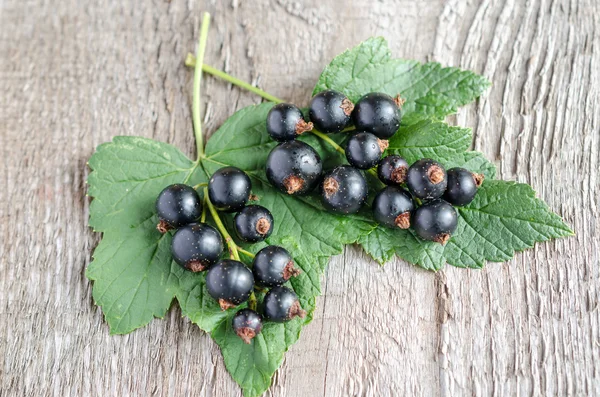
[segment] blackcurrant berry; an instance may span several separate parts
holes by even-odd
[[[322,165],[321,158],[313,148],[307,144],[297,140],[282,143],[275,147],[270,153],[267,159],[266,166],[266,175],[271,184],[281,191],[291,195],[298,195],[305,194],[314,189],[319,182],[322,170]]]
[[[446,189],[447,185],[447,176],[444,167],[436,161],[429,159],[421,159],[411,165],[408,171],[406,181],[409,191],[416,197],[420,199],[427,200],[435,199],[441,197]]]
[[[312,130],[313,124],[304,120],[302,113],[299,108],[293,105],[284,103],[280,103],[272,107],[267,116],[266,127],[269,134],[274,140],[282,142],[285,141],[294,140],[296,137],[304,132]]]
[[[394,135],[399,129],[401,116],[399,106],[401,99],[398,97],[395,99],[388,95],[383,93],[370,93],[363,96],[355,105],[352,115],[352,121],[357,130],[367,131],[382,139],[388,139]]]
[[[295,267],[293,260],[288,251],[281,247],[277,246],[267,246],[259,251],[255,256],[252,270],[256,284],[263,287],[272,287],[279,286],[283,284],[292,277],[296,276],[300,274],[300,270]]]
[[[235,314],[232,320],[232,327],[234,331],[246,344],[250,344],[252,339],[262,331],[262,317],[258,313],[253,310],[247,308],[239,311]]]
[[[223,243],[221,235],[216,229],[209,225],[202,223],[197,223],[184,226],[177,230],[173,237],[171,244],[171,250],[174,261],[185,268],[194,272],[202,271],[216,263],[219,259],[223,251]]]
[[[208,188],[209,198],[211,202],[219,211],[234,212],[241,210],[245,205],[249,199],[251,188],[251,181],[247,174],[238,168],[230,166],[218,169],[212,176],[209,181]]]
[[[372,208],[374,217],[379,223],[392,228],[408,229],[410,225],[411,212],[414,210],[415,206],[410,193],[401,187],[393,186],[388,186],[378,192],[373,201]]]
[[[218,301],[223,311],[247,301],[254,287],[254,279],[251,271],[242,263],[238,261],[225,259],[220,261],[209,269],[206,276],[206,286],[209,293],[214,299]]]
[[[271,235],[273,227],[273,217],[270,211],[265,207],[258,205],[248,205],[241,210],[234,218],[234,227],[237,235],[242,241],[252,243],[262,241]]]
[[[425,203],[413,213],[412,221],[412,225],[418,236],[425,240],[433,241],[445,245],[448,241],[455,230],[457,226],[457,213],[454,207],[446,201],[439,199]]]
[[[265,296],[263,302],[263,308],[265,319],[275,322],[285,322],[290,320],[295,317],[305,318],[306,312],[301,307],[297,296],[293,291],[286,287],[282,286],[278,286],[271,289]]]
[[[349,139],[345,150],[347,161],[353,166],[360,169],[369,169],[377,165],[381,159],[381,155],[388,148],[388,141],[379,139],[374,135],[368,132],[358,132]]]
[[[367,183],[361,171],[347,165],[343,165],[335,168],[325,175],[322,185],[321,192],[321,198],[324,207],[333,212],[346,214],[355,213],[359,210],[366,200],[368,192],[368,188]]]
[[[450,203],[457,206],[463,206],[469,204],[474,198],[477,192],[477,190],[483,182],[484,178],[484,174],[475,174],[463,168],[452,168],[447,171],[447,188],[444,194],[443,198]]]
[[[386,185],[399,185],[405,182],[409,166],[407,162],[401,157],[397,155],[388,155],[382,159],[378,166],[377,170],[379,179]]]
[[[309,106],[309,118],[317,130],[324,133],[333,133],[340,132],[350,124],[350,116],[354,107],[351,101],[342,93],[332,90],[325,90],[315,95],[312,99]]]
[[[158,215],[159,221],[157,228],[161,233],[166,233],[169,229],[177,228],[196,221],[201,215],[202,208],[201,201],[197,192],[192,187],[182,184],[173,184],[162,190],[157,199],[155,204]]]

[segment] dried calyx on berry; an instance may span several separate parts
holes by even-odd
[[[373,216],[379,223],[392,228],[408,229],[411,224],[411,212],[415,209],[415,205],[409,192],[402,188],[397,186],[388,186],[381,190],[375,197],[372,204]]]
[[[202,210],[202,205],[198,193],[190,186],[183,184],[173,184],[163,189],[157,198],[155,205],[159,220],[157,228],[161,233],[165,233],[169,230],[194,222],[200,218]]]
[[[468,204],[473,200],[477,193],[478,188],[481,186],[484,180],[484,175],[473,173],[463,168],[452,168],[447,171],[447,177],[448,181],[446,190],[443,197],[447,201],[452,204],[458,206],[463,206]]]
[[[325,90],[315,95],[312,99],[309,106],[309,118],[317,130],[324,133],[333,133],[340,132],[350,124],[351,116],[354,106],[352,102],[342,93],[332,90]]]
[[[254,258],[252,270],[256,284],[262,287],[273,287],[282,285],[292,277],[298,276],[302,271],[296,268],[293,259],[287,250],[279,246],[267,246],[259,251]]]
[[[398,185],[405,183],[409,166],[405,159],[397,155],[388,155],[382,159],[378,166],[377,171],[378,176],[381,181],[382,182],[387,185]]]
[[[446,201],[440,199],[436,199],[425,203],[413,213],[412,221],[412,225],[417,235],[424,240],[433,241],[445,245],[449,240],[452,234],[456,230],[457,224],[457,213],[454,207]]]
[[[357,213],[365,202],[368,194],[368,188],[367,183],[361,171],[347,165],[343,165],[335,168],[325,175],[322,185],[321,194],[322,203],[325,208],[333,212],[345,214]]]
[[[358,132],[351,136],[347,143],[345,151],[346,157],[350,165],[360,169],[369,169],[376,166],[380,162],[382,154],[387,148],[389,144],[387,140],[381,140],[374,135],[368,132]]]
[[[209,269],[206,276],[206,285],[208,292],[214,299],[218,301],[222,310],[226,310],[247,301],[251,294],[254,286],[254,278],[252,272],[241,262],[234,260],[225,259],[220,261]]]
[[[285,103],[281,103],[272,107],[267,116],[267,121],[266,123],[267,131],[274,140],[281,142],[293,140],[298,136],[305,132],[313,129],[313,123],[305,121],[300,109],[293,105]]]
[[[171,242],[171,252],[174,261],[184,268],[193,272],[198,272],[206,269],[216,263],[222,254],[224,249],[222,237],[218,231],[210,225],[203,223],[185,225],[176,231]]]
[[[232,319],[232,327],[234,331],[246,344],[250,344],[252,339],[261,332],[263,324],[262,317],[258,313],[250,309],[246,308],[237,312]]]
[[[244,242],[253,243],[262,241],[271,235],[273,228],[273,217],[270,211],[265,207],[258,205],[248,205],[241,210],[234,218],[234,228],[238,237]]]
[[[369,93],[360,98],[356,104],[352,113],[352,121],[357,130],[369,132],[382,139],[389,139],[399,130],[401,117],[400,110],[403,101],[399,96],[394,98],[384,93],[378,93]]]
[[[306,311],[302,309],[297,296],[292,290],[283,286],[279,286],[271,289],[265,296],[263,302],[263,310],[265,319],[275,322],[285,322],[297,317],[305,318],[306,314]]]
[[[407,186],[412,195],[423,200],[429,200],[441,197],[445,192],[447,185],[447,176],[444,167],[439,163],[431,159],[422,159],[417,161],[409,168],[406,180]]]
[[[322,165],[321,158],[313,148],[307,144],[297,140],[282,143],[276,146],[270,153],[267,159],[266,166],[266,175],[270,183],[282,192],[291,195],[300,195],[305,194],[313,190],[318,184],[321,177],[322,169]]]

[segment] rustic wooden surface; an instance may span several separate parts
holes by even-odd
[[[496,162],[501,178],[531,183],[545,201],[572,225],[578,236],[537,246],[504,264],[490,264],[481,272],[447,267],[435,275],[398,260],[381,268],[355,246],[330,261],[315,318],[288,353],[268,396],[377,396],[400,395],[447,396],[600,395],[599,217],[600,177],[600,8],[597,0],[384,0],[373,2],[310,0],[152,1],[2,0],[0,8],[0,395],[90,395],[239,396],[241,391],[226,372],[217,346],[174,308],[166,317],[126,336],[110,336],[100,310],[91,303],[91,285],[83,274],[99,237],[87,228],[89,200],[85,197],[86,162],[96,146],[118,135],[141,135],[174,144],[192,156],[194,150],[190,112],[192,73],[182,65],[186,52],[194,50],[202,10],[213,14],[206,62],[255,83],[272,94],[305,105],[321,69],[334,55],[372,35],[386,35],[396,56],[436,61],[475,70],[495,83],[490,92],[450,121],[475,128],[474,147]],[[258,97],[208,77],[203,87],[206,130],[212,133],[234,110],[259,101]]]

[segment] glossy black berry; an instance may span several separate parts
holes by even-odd
[[[394,186],[388,186],[378,192],[373,201],[372,208],[374,217],[379,223],[392,228],[408,229],[411,224],[410,220],[411,216],[411,212],[415,209],[415,205],[409,192],[400,187]]]
[[[444,167],[436,161],[429,159],[421,159],[414,163],[408,170],[406,181],[408,189],[414,196],[424,200],[429,200],[441,197],[445,192],[447,185],[447,176]]]
[[[238,168],[230,166],[218,169],[211,177],[208,186],[209,199],[218,211],[235,212],[241,210],[248,201],[251,189],[251,181],[247,174]]]
[[[256,284],[263,287],[272,287],[279,286],[283,284],[292,277],[299,275],[300,271],[295,266],[292,258],[288,251],[281,247],[277,246],[267,246],[259,251],[254,259],[252,270]]]
[[[399,101],[384,93],[370,93],[363,96],[355,105],[352,115],[352,121],[357,130],[367,131],[382,139],[388,139],[394,135],[399,129],[401,116],[400,117]]]
[[[209,269],[206,276],[206,286],[209,293],[214,299],[218,301],[222,309],[225,310],[238,305],[248,300],[254,286],[254,279],[252,273],[243,263],[233,260],[221,260]]]
[[[266,166],[266,175],[271,184],[282,192],[292,195],[300,195],[308,193],[316,187],[320,180],[322,169],[322,165],[321,158],[313,148],[307,144],[297,140],[282,143],[275,147],[270,153],[267,159]]]
[[[484,179],[483,174],[475,174],[463,168],[452,168],[447,171],[447,187],[443,197],[447,201],[452,204],[458,206],[463,206],[469,204],[474,198]]]
[[[157,199],[155,204],[158,215],[159,221],[157,228],[161,233],[165,233],[169,230],[175,228],[194,222],[201,216],[202,208],[201,201],[197,192],[192,187],[182,184],[173,184],[162,190]]]
[[[332,90],[325,90],[315,95],[312,99],[309,106],[309,117],[315,128],[319,131],[325,133],[333,133],[340,132],[350,124],[351,114],[354,106],[350,100],[342,93]]]
[[[270,236],[273,228],[273,217],[270,211],[265,207],[258,205],[248,205],[241,210],[234,218],[234,227],[237,235],[243,242],[253,243],[261,241]]]
[[[284,103],[280,103],[272,107],[267,116],[266,127],[269,134],[274,140],[282,142],[287,141],[294,140],[296,137],[304,132],[312,130],[313,124],[304,120],[302,113],[299,108],[293,105]]]
[[[388,141],[379,139],[373,134],[366,132],[358,132],[349,139],[345,151],[346,157],[350,165],[360,169],[369,169],[376,166],[380,162],[382,154],[388,148]]]
[[[250,344],[252,339],[262,331],[262,317],[258,313],[253,310],[247,308],[239,311],[235,314],[232,320],[232,327],[234,331],[246,344]]]
[[[176,263],[189,270],[195,272],[202,271],[216,263],[219,259],[223,251],[223,243],[221,235],[216,229],[209,225],[202,223],[197,223],[184,226],[177,230],[173,237],[171,244],[171,248],[172,256]]]
[[[412,222],[412,226],[419,237],[425,240],[433,241],[445,245],[448,241],[455,230],[457,226],[457,213],[454,207],[449,203],[440,199],[425,203],[413,213]]]
[[[265,296],[263,302],[263,310],[265,319],[275,322],[285,322],[297,317],[305,318],[306,312],[301,307],[296,294],[288,288],[283,286],[279,286],[271,289]]]
[[[399,185],[405,182],[409,166],[407,162],[401,157],[397,155],[388,155],[380,161],[377,171],[379,179],[386,185]]]
[[[325,175],[323,181],[321,188],[321,198],[324,207],[332,212],[345,214],[356,213],[366,201],[368,190],[368,185],[361,171],[347,165],[343,165],[335,168]]]

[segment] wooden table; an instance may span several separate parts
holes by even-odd
[[[87,228],[86,163],[96,146],[118,135],[138,135],[172,143],[192,156],[194,151],[190,106],[192,73],[182,64],[186,53],[194,50],[202,10],[214,15],[205,62],[255,84],[277,96],[305,106],[320,72],[333,56],[374,34],[388,37],[394,56],[436,61],[481,72],[495,84],[475,105],[464,108],[449,121],[474,128],[474,146],[497,164],[500,178],[531,183],[542,198],[574,228],[578,236],[541,244],[504,264],[490,264],[480,271],[447,267],[438,273],[426,272],[397,259],[381,268],[355,246],[330,261],[316,315],[275,376],[270,396],[505,395],[600,395],[599,225],[600,167],[600,8],[597,0],[475,0],[289,1],[155,1],[3,0],[0,4],[0,390],[1,396],[48,395],[60,396],[161,395],[239,396],[241,391],[226,372],[217,346],[174,307],[166,317],[126,336],[110,336],[100,310],[91,303],[91,284],[83,275],[99,236]],[[211,133],[236,110],[261,99],[208,76],[202,89],[207,133]]]

